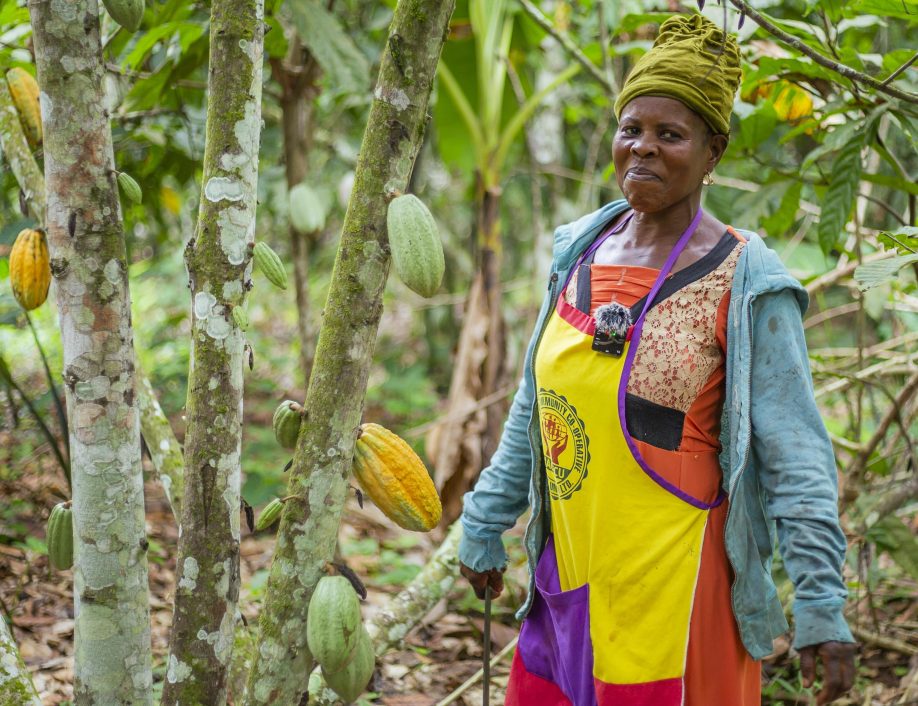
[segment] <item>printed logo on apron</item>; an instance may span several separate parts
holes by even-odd
[[[587,475],[587,467],[589,460],[589,439],[585,431],[584,423],[573,406],[569,404],[566,398],[552,390],[540,388],[538,403],[543,450],[550,496],[554,500],[568,499],[581,488]]]

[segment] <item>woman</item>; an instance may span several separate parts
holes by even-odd
[[[755,234],[732,229],[701,209],[701,191],[727,147],[731,108],[740,77],[738,45],[702,16],[667,19],[653,48],[638,62],[615,105],[619,121],[612,151],[617,180],[625,198],[556,231],[553,264],[548,290],[499,448],[464,503],[460,568],[482,598],[487,585],[498,596],[506,557],[500,538],[529,504],[531,512],[525,540],[532,579],[505,703],[523,706],[759,706],[760,662],[787,626],[769,571],[775,527],[785,567],[795,586],[795,640],[808,686],[821,659],[825,683],[817,702],[827,703],[849,689],[854,677],[854,644],[842,614],[846,593],[841,574],[846,542],[838,524],[834,455],[813,399],[801,322],[807,294]]]

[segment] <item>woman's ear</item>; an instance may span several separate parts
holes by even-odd
[[[710,137],[708,147],[709,151],[708,172],[713,171],[725,153],[728,143],[728,137],[721,134],[715,134]]]

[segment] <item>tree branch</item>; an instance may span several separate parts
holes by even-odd
[[[616,88],[596,65],[581,51],[567,34],[556,29],[544,14],[528,0],[518,0],[525,12],[544,30],[559,42],[568,53],[589,72],[592,77],[601,85],[610,98],[614,99],[618,94]]]
[[[743,0],[730,0],[731,4],[744,13],[766,31],[803,54],[809,57],[818,64],[843,76],[855,82],[861,83],[875,90],[914,104],[918,104],[918,95],[894,88],[868,75],[828,58],[775,25]],[[520,0],[521,3],[528,0]]]

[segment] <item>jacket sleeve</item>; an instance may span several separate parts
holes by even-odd
[[[842,573],[847,544],[839,523],[837,479],[834,453],[815,401],[801,317],[801,309],[793,290],[785,289],[759,296],[753,304],[753,354],[751,370],[751,394],[752,450],[757,460],[767,516],[776,523],[779,550],[794,587],[795,648],[830,641],[854,642],[843,614],[847,592]]]
[[[528,431],[533,401],[533,392],[523,376],[512,403],[498,447],[491,459],[490,465],[483,470],[473,490],[465,494],[462,518],[463,533],[458,554],[461,562],[475,571],[484,571],[505,566],[507,558],[501,539],[502,533],[513,526],[528,504],[528,496],[531,473],[531,454]]]

